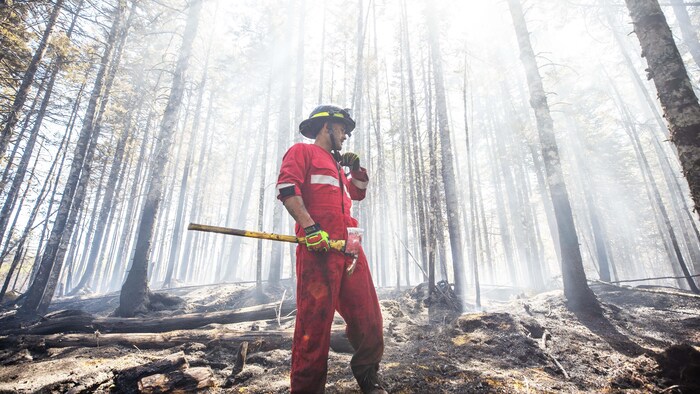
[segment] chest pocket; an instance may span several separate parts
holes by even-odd
[[[339,179],[339,172],[337,167],[331,167],[328,160],[316,159],[311,161],[311,166],[310,171],[309,182],[315,193],[322,194],[339,195],[342,180]],[[346,185],[342,185],[345,195],[350,198]]]

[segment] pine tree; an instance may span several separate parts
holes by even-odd
[[[696,212],[700,215],[700,105],[693,89],[682,59],[674,42],[672,34],[657,0],[626,0],[636,34],[642,47],[642,56],[647,59],[649,76],[653,80],[669,128],[671,140],[676,146],[685,177],[689,185]]]
[[[599,310],[599,305],[595,296],[588,286],[585,273],[572,211],[562,171],[559,153],[548,103],[527,28],[520,0],[508,0],[518,42],[530,92],[530,103],[535,114],[547,179],[548,185],[558,227],[562,258],[561,265],[565,294],[571,309],[580,309]]]
[[[175,128],[185,89],[186,74],[190,59],[193,44],[197,31],[202,4],[202,0],[194,0],[190,5],[186,24],[175,70],[173,76],[173,82],[164,115],[161,122],[157,145],[148,182],[148,190],[137,229],[137,235],[134,255],[128,275],[121,289],[120,298],[120,304],[115,314],[119,316],[130,317],[148,311],[150,304],[150,298],[151,294],[148,285],[148,266],[156,218],[162,198],[164,174]]]

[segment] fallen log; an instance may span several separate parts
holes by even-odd
[[[8,349],[35,348],[97,347],[118,345],[143,349],[165,349],[194,342],[212,346],[220,346],[234,348],[238,348],[242,342],[249,342],[250,346],[258,351],[265,351],[282,348],[291,348],[292,331],[240,331],[206,330],[184,330],[161,333],[145,333],[73,334],[31,335],[12,335],[0,337],[0,347]]]
[[[106,333],[129,333],[148,332],[153,333],[200,328],[209,324],[227,324],[251,321],[276,319],[278,314],[284,315],[291,314],[296,309],[293,304],[283,305],[280,312],[278,303],[271,303],[237,310],[205,313],[194,313],[163,317],[147,318],[95,317],[86,313],[67,313],[59,314],[54,317],[48,317],[30,326],[22,328],[12,328],[2,331],[0,335],[20,334],[43,335],[70,332],[76,332],[91,333],[95,331]]]
[[[216,384],[212,370],[207,367],[195,367],[174,371],[164,374],[155,374],[141,378],[138,383],[138,392],[143,394],[158,393],[190,393],[199,392]]]
[[[150,375],[166,373],[179,369],[183,367],[187,368],[189,366],[183,352],[179,352],[158,360],[145,364],[125,369],[119,372],[114,381],[117,392],[128,393],[138,393],[138,384],[142,378]]]

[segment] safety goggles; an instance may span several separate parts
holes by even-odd
[[[336,117],[344,119],[348,119],[350,120],[352,119],[350,113],[351,109],[347,108],[345,109],[335,110],[331,110],[314,114],[311,118],[322,117]]]

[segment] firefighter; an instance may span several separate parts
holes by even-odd
[[[352,133],[355,123],[347,110],[334,105],[321,105],[314,109],[308,118],[300,123],[299,130],[305,137],[315,140],[313,144],[299,143],[292,146],[284,155],[277,184],[278,197],[295,221],[295,234],[306,239],[305,244],[300,244],[296,249],[297,295],[297,312],[292,349],[291,393],[323,393],[325,388],[331,327],[336,310],[345,319],[347,336],[355,351],[351,361],[351,369],[363,392],[376,394],[387,393],[382,387],[377,374],[384,349],[381,311],[365,254],[360,250],[354,271],[349,276],[345,271],[354,258],[329,248],[329,239],[347,239],[347,227],[357,227],[358,221],[350,215],[352,200],[363,200],[369,179],[365,168],[361,167],[359,155],[352,153],[339,154],[343,143]],[[345,173],[343,167],[349,167],[349,178]]]

